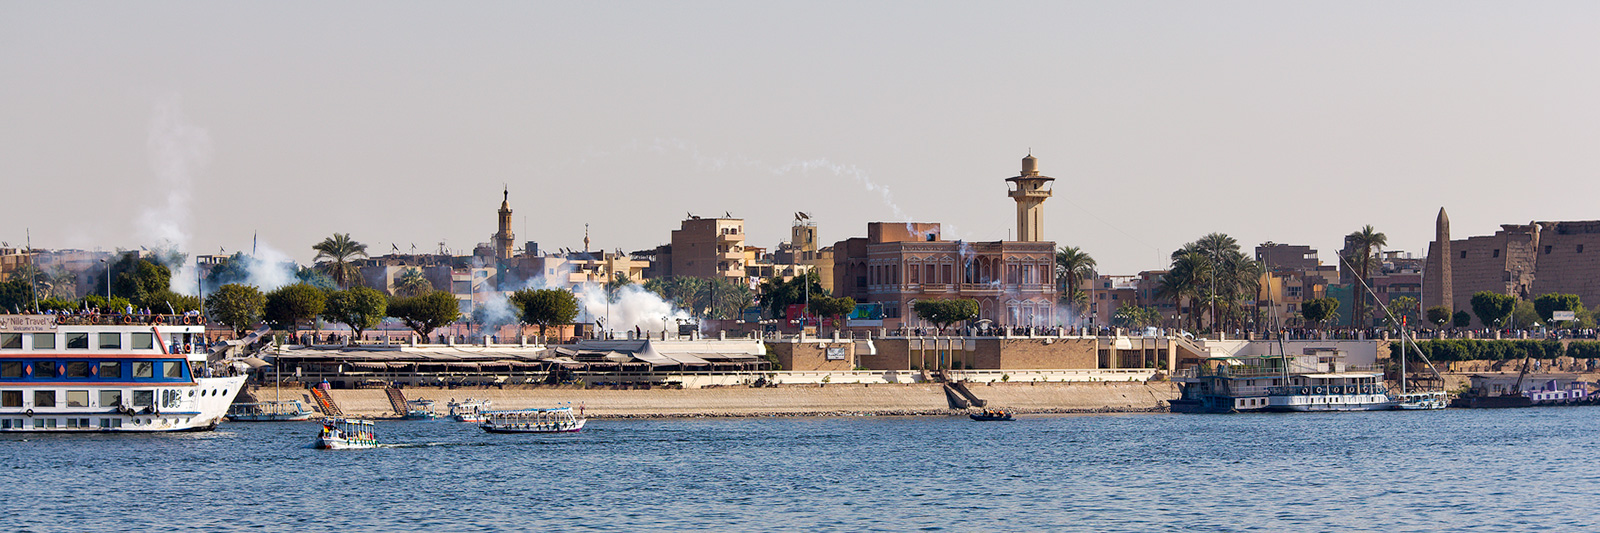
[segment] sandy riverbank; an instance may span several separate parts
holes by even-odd
[[[950,409],[941,384],[833,385],[814,387],[746,388],[740,387],[675,390],[621,390],[556,387],[489,389],[404,388],[406,399],[433,399],[441,411],[449,400],[470,398],[491,400],[495,409],[516,409],[554,406],[566,402],[583,406],[587,417],[609,418],[904,415],[948,415],[960,412]],[[1001,407],[1023,413],[1140,412],[1165,411],[1167,401],[1177,397],[1177,387],[1169,382],[1097,382],[1093,383],[1018,383],[972,384],[971,391],[994,407]],[[383,389],[332,390],[332,396],[346,415],[378,418],[395,416]],[[283,393],[310,402],[304,390]],[[261,397],[271,397],[271,388],[260,391]]]

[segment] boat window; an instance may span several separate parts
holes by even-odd
[[[33,344],[32,348],[35,350],[56,349],[56,335],[53,333],[35,333],[33,336]]]
[[[153,363],[149,362],[134,362],[132,365],[134,378],[150,378],[154,376],[153,371]]]
[[[57,377],[57,371],[56,364],[51,361],[36,361],[34,365],[34,378],[52,378]]]
[[[51,390],[39,390],[34,392],[34,399],[33,403],[35,408],[50,407],[55,407],[55,391]]]
[[[88,333],[82,332],[66,332],[66,349],[88,349]]]
[[[109,333],[101,332],[98,337],[98,347],[101,349],[121,349],[121,333]]]
[[[8,390],[6,391],[0,391],[0,407],[22,407],[23,403],[23,392],[19,390]]]
[[[117,407],[122,405],[122,391],[118,389],[103,389],[99,391],[99,407]]]
[[[88,407],[88,400],[89,396],[87,390],[68,390],[66,393],[66,399],[67,407]]]
[[[135,390],[132,394],[132,405],[135,407],[151,407],[154,403],[154,390]]]
[[[130,349],[152,349],[154,346],[153,333],[146,333],[136,332],[131,334],[131,340]]]
[[[20,333],[0,333],[0,349],[9,349],[18,350],[22,349],[22,338]]]
[[[0,378],[19,378],[23,377],[23,362],[4,362],[0,364]]]
[[[73,378],[86,378],[90,377],[90,362],[75,361],[73,362],[68,362],[66,366],[66,377]]]
[[[102,379],[120,379],[122,376],[120,362],[110,361],[103,361],[99,363],[98,376]]]
[[[184,362],[182,361],[169,361],[164,363],[164,377],[169,378],[182,378]]]

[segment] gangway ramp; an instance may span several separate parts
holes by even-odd
[[[407,401],[402,391],[397,388],[390,387],[385,389],[386,394],[392,408],[397,415],[404,417],[408,412]]]
[[[327,392],[318,386],[311,389],[312,396],[319,410],[324,414],[329,416],[340,417],[344,416],[342,411]]]

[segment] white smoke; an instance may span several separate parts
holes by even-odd
[[[191,200],[194,179],[209,161],[212,151],[211,141],[206,130],[188,123],[183,115],[178,98],[174,96],[156,105],[147,140],[151,169],[156,178],[154,190],[161,195],[161,200],[143,211],[137,220],[138,236],[143,242],[182,251],[190,250]],[[171,289],[182,294],[196,294],[198,287],[192,262],[185,261],[180,265],[170,265],[174,270],[171,280]]]
[[[253,258],[248,265],[248,284],[255,286],[264,292],[273,290],[297,282],[293,268],[293,260],[287,255],[265,244],[257,244]]]
[[[578,293],[581,310],[589,316],[604,319],[605,329],[618,332],[632,331],[636,328],[643,332],[659,332],[670,325],[675,325],[679,319],[691,319],[689,313],[673,305],[659,296],[637,284],[630,284],[619,288],[614,298],[607,305],[607,295],[604,287],[587,282],[580,288]]]

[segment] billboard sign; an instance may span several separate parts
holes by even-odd
[[[857,305],[847,317],[846,325],[852,327],[878,327],[883,325],[884,314],[882,303],[862,303]]]
[[[1576,320],[1576,315],[1574,311],[1552,311],[1552,320],[1559,321],[1572,321]]]

